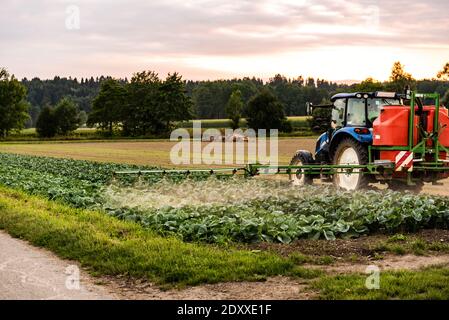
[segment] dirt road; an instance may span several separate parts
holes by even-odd
[[[94,284],[94,279],[78,268],[76,264],[62,260],[49,252],[32,246],[21,240],[15,239],[4,232],[0,230],[0,300],[25,299],[35,300],[40,299],[81,300],[114,299],[115,297],[102,287]],[[79,287],[78,285],[77,276],[79,272]]]
[[[99,299],[152,300],[199,300],[206,299],[271,300],[312,299],[316,298],[318,293],[310,290],[307,279],[291,279],[279,276],[271,278],[261,282],[236,282],[209,284],[186,288],[182,290],[162,290],[157,286],[143,280],[136,280],[120,277],[108,277],[94,278],[78,267],[76,263],[61,259],[48,251],[34,247],[24,241],[13,238],[4,232],[0,230],[0,300],[24,299],[95,300]],[[383,270],[391,270],[404,269],[414,270],[434,265],[449,265],[449,255],[443,254],[436,256],[419,256],[407,255],[401,256],[387,255],[383,260],[355,263],[345,262],[328,265],[310,265],[306,267],[317,268],[331,274],[341,274],[359,272],[363,273],[368,265],[375,264]],[[79,290],[76,285],[77,272],[79,272]]]
[[[162,290],[148,282],[136,283],[125,280],[105,278],[99,279],[94,278],[78,267],[76,263],[60,259],[49,251],[34,247],[24,241],[13,238],[4,232],[0,230],[0,300],[56,300],[78,300],[133,299],[154,300],[167,299],[268,299],[304,299],[309,297],[308,293],[301,294],[301,290],[304,286],[299,282],[283,277],[277,277],[269,279],[265,282],[250,282],[228,283],[198,286],[181,290]],[[79,290],[76,285],[77,271],[79,274]],[[102,286],[94,284],[100,282]]]

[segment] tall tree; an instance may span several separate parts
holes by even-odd
[[[28,112],[29,110],[29,105],[26,101],[26,89],[14,76],[10,76],[8,72],[2,68],[0,70],[0,136],[6,137],[12,131],[23,129],[29,118]]]
[[[94,125],[98,124],[101,130],[107,130],[111,136],[113,133],[114,126],[118,125],[123,118],[125,106],[127,99],[125,87],[116,80],[114,79],[105,80],[101,85],[100,92],[93,101],[92,111],[89,115],[88,120],[88,125]]]
[[[58,131],[56,120],[55,122],[54,112],[50,106],[46,105],[41,111],[37,119],[36,126],[36,131],[39,137],[48,138],[54,137],[57,133],[57,129]]]
[[[129,85],[126,86],[128,98],[125,114],[123,118],[123,127],[125,135],[142,136],[149,134],[157,134],[165,128],[165,124],[161,118],[155,115],[159,113],[160,90],[161,82],[157,74],[152,71],[142,71],[134,74]]]
[[[160,85],[160,107],[156,116],[160,117],[164,121],[165,125],[164,131],[167,132],[171,129],[171,122],[189,120],[193,118],[193,112],[192,108],[193,104],[190,98],[186,94],[185,84],[181,77],[178,73],[168,74],[168,75],[165,81]]]
[[[414,89],[416,82],[416,81],[412,76],[412,75],[408,73],[404,70],[404,67],[399,61],[394,63],[391,74],[390,79],[390,83],[387,84],[387,88],[394,91],[399,92],[403,92],[406,87],[409,86]]]
[[[276,97],[269,89],[264,89],[257,95],[250,100],[246,111],[248,127],[255,130],[262,129],[277,129],[281,131],[291,131],[291,126],[286,117],[284,111],[283,106]]]
[[[78,107],[71,99],[66,97],[61,100],[56,106],[54,110],[54,120],[57,125],[57,133],[62,135],[66,135],[76,130],[79,126]]]
[[[449,80],[449,62],[447,63],[446,63],[442,70],[437,74],[438,79]]]
[[[235,90],[231,95],[225,110],[226,113],[231,122],[232,127],[234,130],[239,128],[239,123],[242,116],[243,107],[244,105],[242,99],[242,94],[240,90]]]

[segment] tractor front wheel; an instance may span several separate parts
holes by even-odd
[[[341,141],[336,148],[333,158],[333,165],[364,165],[368,163],[368,152],[367,148],[353,139],[347,138]],[[336,169],[339,173],[333,174],[333,180],[336,187],[349,191],[356,190],[366,187],[368,183],[368,177],[364,174],[360,168],[355,168],[350,171],[346,171],[346,169]]]
[[[311,185],[313,182],[313,176],[306,174],[304,174],[304,170],[300,169],[292,169],[292,171],[289,175],[289,178],[293,186],[298,186]],[[290,163],[290,166],[301,166],[314,163],[313,157],[311,153],[303,150],[300,150],[295,153]]]

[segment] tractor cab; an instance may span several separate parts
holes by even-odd
[[[372,93],[342,93],[334,95],[331,99],[332,104],[325,106],[318,106],[332,109],[331,116],[331,121],[329,130],[321,135],[316,143],[315,157],[319,162],[328,163],[332,161],[332,156],[336,146],[341,138],[349,136],[363,144],[371,144],[373,139],[372,136],[372,129],[374,121],[378,118],[383,107],[389,105],[403,105],[403,101],[397,93],[385,92],[376,92]]]
[[[339,127],[361,127],[372,128],[375,119],[379,116],[381,108],[386,105],[403,105],[402,100],[395,93],[383,92],[378,92],[374,93],[364,93],[338,94],[332,97],[331,101],[333,102],[332,115],[332,122],[336,124]]]

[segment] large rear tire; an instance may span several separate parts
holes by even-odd
[[[368,151],[366,147],[351,138],[345,138],[337,146],[333,155],[333,165],[364,165],[368,163]],[[353,169],[352,173],[339,173],[333,175],[333,179],[334,185],[338,188],[349,191],[357,190],[366,187],[368,184],[368,178],[366,174],[363,174],[363,170],[359,169]]]
[[[313,182],[313,177],[310,175],[304,174],[303,170],[299,169],[298,170],[294,170],[289,174],[289,178],[293,186],[298,186],[311,185]],[[291,160],[290,165],[293,166],[300,166],[314,163],[313,157],[311,153],[303,150],[298,150],[295,154]]]

